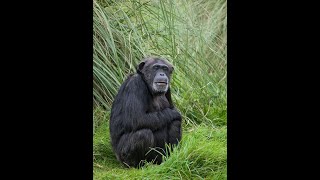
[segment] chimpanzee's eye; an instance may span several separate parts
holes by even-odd
[[[168,67],[164,66],[163,69],[165,71],[169,70],[168,69]]]
[[[161,67],[159,65],[157,65],[153,66],[153,68],[157,70]]]

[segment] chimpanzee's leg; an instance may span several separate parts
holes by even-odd
[[[154,149],[148,152],[147,157],[147,161],[149,162],[153,161],[157,164],[160,164],[162,161],[162,154],[166,155],[165,154],[166,152],[165,147],[165,143],[168,143],[168,134],[167,127],[164,128],[157,131],[153,132],[155,142],[154,147]]]
[[[126,165],[131,166],[137,167],[139,164],[141,160],[145,160],[145,155],[148,151],[150,148],[148,147],[153,147],[155,142],[153,132],[149,129],[141,129],[141,130],[131,133],[125,134],[121,137],[117,146],[117,158]]]

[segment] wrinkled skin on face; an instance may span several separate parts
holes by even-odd
[[[138,65],[137,69],[138,73],[142,74],[144,80],[148,86],[150,91],[155,95],[161,95],[166,93],[169,87],[172,73],[174,68],[173,67],[169,62],[163,59],[157,58],[147,58]]]

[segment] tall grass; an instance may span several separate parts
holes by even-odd
[[[94,1],[94,13],[93,17],[94,41],[93,67],[94,77],[93,83],[94,101],[95,106],[99,105],[109,110],[114,97],[120,85],[129,73],[135,72],[135,67],[143,57],[151,55],[166,57],[175,67],[172,84],[173,98],[178,108],[183,114],[187,124],[212,123],[217,126],[226,125],[226,50],[227,46],[226,41],[227,37],[226,24],[227,20],[226,13],[226,0],[207,0],[193,1],[181,0],[173,1],[169,0],[151,1],[134,0],[128,1]]]

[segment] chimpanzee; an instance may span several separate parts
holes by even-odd
[[[137,73],[130,75],[121,86],[116,96],[112,105],[110,120],[110,130],[112,147],[118,160],[129,167],[139,167],[144,164],[144,160],[158,164],[162,162],[162,154],[167,153],[166,148],[177,144],[181,139],[181,123],[182,119],[181,115],[172,103],[170,88],[171,75],[174,68],[169,62],[164,59],[155,57],[149,57],[144,59],[137,67]],[[150,150],[151,148],[157,149]]]

